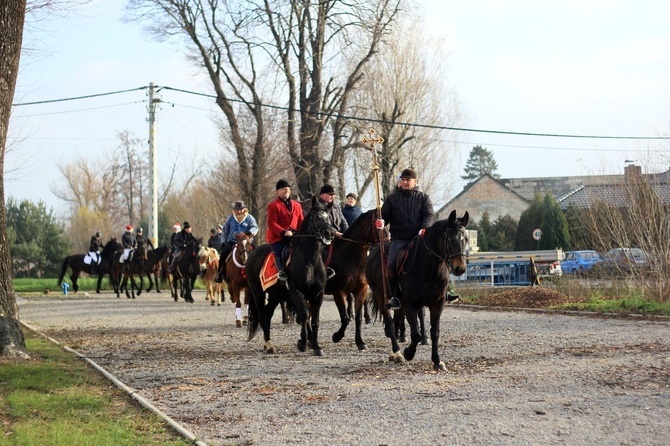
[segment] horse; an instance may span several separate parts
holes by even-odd
[[[467,237],[465,229],[470,218],[467,211],[458,219],[454,209],[447,219],[438,221],[426,230],[423,237],[417,236],[398,259],[399,269],[398,278],[402,307],[410,327],[411,341],[401,354],[395,334],[394,326],[390,311],[385,309],[386,297],[383,292],[382,260],[379,247],[374,247],[371,251],[366,264],[366,276],[375,298],[372,302],[373,312],[382,312],[386,336],[391,339],[392,349],[389,360],[398,363],[413,360],[417,345],[421,339],[418,326],[418,310],[423,307],[428,307],[430,315],[430,332],[434,370],[445,371],[446,367],[438,354],[439,322],[444,305],[448,288],[450,270],[456,276],[462,275],[466,270],[466,251]]]
[[[68,267],[71,269],[72,273],[69,277],[72,283],[72,288],[75,293],[79,290],[77,282],[81,271],[91,275],[91,265],[84,263],[84,259],[88,254],[76,254],[67,257],[63,260],[61,271],[58,280],[58,286],[60,287],[62,283]],[[103,247],[100,254],[101,261],[97,268],[97,280],[96,293],[100,294],[101,290],[101,283],[104,275],[110,273],[111,269],[111,264],[114,253],[122,247],[115,237],[112,237]]]
[[[174,255],[180,255],[175,266],[174,273],[168,274],[171,278],[170,282],[171,294],[175,302],[177,302],[180,294],[187,303],[194,303],[192,292],[196,280],[199,274],[200,268],[198,261],[198,253],[200,252],[202,239],[198,238],[188,243],[184,250],[179,254]]]
[[[236,322],[236,327],[242,327],[243,323],[242,312],[242,301],[241,296],[243,290],[245,295],[245,305],[249,305],[248,287],[246,271],[246,264],[251,253],[254,249],[250,240],[250,236],[243,234],[235,234],[236,244],[228,259],[224,259],[225,263],[225,278],[231,301],[235,304]]]
[[[146,273],[149,284],[146,292],[150,292],[152,290],[155,283],[157,293],[161,292],[158,285],[159,274],[162,268],[162,259],[170,252],[170,248],[166,246],[147,251],[147,260],[144,266],[144,272]]]
[[[200,276],[206,286],[206,300],[211,302],[212,307],[216,304],[221,305],[220,292],[221,294],[221,284],[214,280],[219,268],[220,258],[217,249],[203,246],[198,253],[198,260],[200,271]]]
[[[252,298],[249,303],[249,319],[248,326],[249,340],[253,339],[260,326],[264,335],[264,349],[266,353],[276,353],[277,349],[270,337],[270,323],[275,309],[280,302],[286,302],[288,311],[296,315],[296,322],[301,325],[301,336],[297,343],[299,351],[304,352],[309,344],[315,356],[322,356],[322,350],[318,342],[319,317],[324,294],[326,279],[326,269],[321,254],[321,248],[331,243],[335,237],[335,231],[325,207],[313,196],[311,210],[307,213],[298,232],[291,237],[290,248],[290,259],[285,269],[288,278],[285,284],[277,280],[275,275],[274,284],[270,285],[264,290],[261,274],[266,263],[274,262],[274,254],[269,244],[262,245],[252,251],[246,264],[247,279]],[[268,295],[266,304],[266,291]]]
[[[376,210],[369,210],[356,219],[348,229],[328,247],[323,249],[323,256],[326,266],[332,268],[337,274],[326,282],[325,289],[325,294],[333,295],[339,314],[341,324],[339,330],[332,334],[333,342],[338,343],[343,337],[351,318],[348,310],[352,307],[348,303],[350,293],[354,298],[355,320],[356,327],[355,340],[357,346],[360,351],[367,350],[361,334],[362,316],[368,291],[368,286],[365,274],[365,265],[369,249],[378,242],[378,232],[373,225],[377,215]]]
[[[124,253],[123,250],[114,254],[114,259],[112,262],[112,272],[111,274],[114,291],[116,292],[117,298],[120,298],[120,292],[124,291],[128,299],[135,299],[135,291],[137,288],[137,296],[141,295],[143,282],[144,266],[147,259],[147,248],[145,244],[140,244],[137,249],[133,250],[129,259],[121,263],[120,260]],[[139,287],[135,281],[135,275],[139,275]],[[131,285],[131,292],[128,291],[128,282],[129,278]]]

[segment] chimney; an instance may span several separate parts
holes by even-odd
[[[642,175],[641,172],[641,166],[630,164],[632,165],[625,166],[624,171],[624,179],[627,184],[635,183],[641,180]]]

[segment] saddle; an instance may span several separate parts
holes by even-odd
[[[94,264],[97,266],[99,266],[101,262],[101,257],[99,253],[97,256],[97,261],[94,262],[92,256],[91,258],[90,254],[86,254],[83,260],[85,264],[89,265]]]
[[[274,252],[270,250],[264,261],[260,273],[261,284],[264,291],[277,283],[279,274],[278,270],[276,266]],[[291,255],[290,247],[285,247],[282,252],[282,261],[285,267],[290,263],[290,253]]]

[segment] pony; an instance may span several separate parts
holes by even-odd
[[[166,272],[170,278],[171,295],[176,303],[180,294],[187,303],[195,303],[192,295],[192,291],[200,270],[198,259],[198,254],[201,248],[201,238],[197,238],[187,244],[185,248],[182,252],[175,266],[174,273]]]
[[[349,303],[349,294],[353,295],[353,305],[355,312],[355,342],[360,351],[366,350],[366,345],[361,336],[362,317],[368,290],[367,280],[365,276],[365,265],[369,249],[378,242],[378,232],[373,225],[377,215],[376,210],[369,210],[356,219],[348,229],[328,247],[323,250],[324,263],[335,271],[336,275],[327,281],[325,287],[325,293],[333,296],[340,318],[340,329],[331,335],[333,342],[337,343],[344,337],[346,329],[351,319],[349,311],[352,307]]]
[[[396,338],[394,326],[390,311],[385,309],[386,297],[383,292],[382,260],[379,247],[374,247],[371,251],[366,264],[366,276],[374,297],[372,302],[373,312],[382,312],[386,336],[391,339],[392,349],[389,360],[398,363],[413,360],[417,345],[421,339],[418,326],[418,312],[423,307],[428,307],[430,315],[430,333],[434,370],[445,372],[446,366],[440,359],[438,351],[439,329],[439,320],[444,307],[449,281],[450,270],[456,276],[462,275],[466,270],[466,255],[467,235],[465,229],[470,218],[467,211],[458,219],[454,209],[447,219],[438,221],[425,231],[424,237],[416,237],[404,253],[400,253],[398,279],[402,307],[410,327],[411,341],[401,354]]]
[[[158,285],[159,274],[162,268],[162,260],[169,252],[171,248],[164,246],[148,251],[147,255],[147,259],[144,265],[144,272],[146,273],[149,284],[146,292],[150,292],[152,290],[155,283],[157,293],[161,292]]]
[[[206,300],[211,302],[212,307],[216,304],[221,305],[221,284],[214,280],[219,268],[220,258],[217,249],[209,247],[202,246],[198,254],[198,261],[200,272],[200,276],[206,287]]]
[[[121,263],[120,261],[121,257],[124,253],[120,251],[114,254],[114,258],[112,262],[112,272],[110,276],[112,279],[112,284],[118,298],[120,298],[120,292],[124,291],[128,299],[135,299],[135,290],[137,290],[137,296],[141,295],[144,270],[144,266],[147,259],[147,248],[145,244],[141,244],[135,249],[129,259]],[[135,275],[139,275],[139,287],[135,281]],[[131,285],[131,292],[128,291],[128,282],[129,278]]]
[[[262,273],[266,264],[274,269],[274,254],[269,244],[262,245],[252,251],[246,264],[248,286],[252,298],[249,303],[249,319],[248,326],[249,340],[253,339],[260,326],[264,335],[264,349],[266,353],[276,353],[277,349],[270,337],[270,323],[275,309],[280,302],[286,302],[288,311],[295,314],[297,323],[301,325],[301,334],[297,344],[299,351],[304,352],[309,344],[315,356],[322,356],[322,350],[318,342],[319,317],[323,299],[326,280],[326,268],[321,255],[321,248],[331,243],[335,237],[335,231],[325,207],[313,196],[311,210],[306,215],[297,233],[290,239],[290,258],[285,270],[288,277],[286,283],[277,280],[274,274],[274,284],[269,283],[264,290]],[[268,295],[266,304],[266,291]]]
[[[236,244],[229,258],[225,260],[225,279],[230,296],[231,302],[235,303],[236,321],[236,327],[242,327],[243,323],[242,312],[242,301],[241,297],[243,290],[245,297],[245,305],[249,305],[248,287],[246,271],[246,264],[253,249],[249,236],[243,233],[235,235],[236,240]]]
[[[76,254],[67,257],[63,260],[61,271],[58,280],[58,286],[60,287],[62,283],[68,267],[71,269],[72,273],[69,277],[72,283],[72,288],[75,293],[79,290],[77,282],[81,271],[91,275],[91,265],[83,263],[87,254]],[[114,236],[103,247],[100,254],[101,261],[97,268],[97,280],[96,293],[100,294],[103,276],[110,273],[114,253],[123,247]]]

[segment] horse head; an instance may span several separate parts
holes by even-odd
[[[310,211],[307,215],[300,231],[313,236],[326,245],[330,245],[335,238],[336,234],[336,230],[332,225],[331,219],[326,207],[317,200],[316,195],[312,199],[312,207]]]
[[[347,238],[372,245],[378,243],[379,243],[379,232],[375,227],[374,223],[377,217],[377,209],[372,209],[360,215],[343,234],[343,238]],[[385,238],[388,237],[388,228],[384,229]]]
[[[251,238],[254,236],[244,233],[236,233],[235,236],[236,242],[235,249],[235,253],[233,257],[234,261],[238,267],[242,267],[245,265],[250,253],[253,249],[251,242]]]
[[[466,272],[466,249],[468,238],[465,229],[469,221],[469,213],[466,211],[462,217],[458,218],[454,209],[450,214],[447,220],[447,228],[444,237],[444,248],[440,247],[440,250],[445,249],[441,253],[447,260],[451,267],[452,273],[456,276],[460,276]]]

